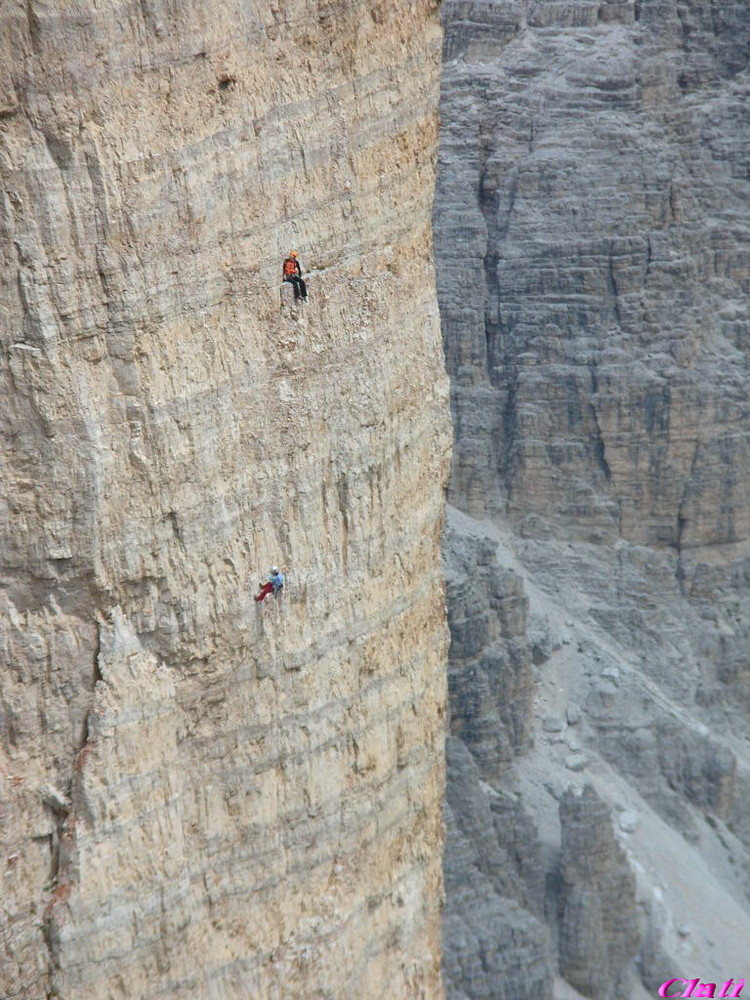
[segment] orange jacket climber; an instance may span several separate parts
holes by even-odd
[[[293,283],[294,289],[295,299],[302,299],[303,301],[307,299],[307,293],[306,284],[302,278],[302,269],[298,260],[298,256],[297,251],[292,250],[284,261],[283,266],[283,281]]]

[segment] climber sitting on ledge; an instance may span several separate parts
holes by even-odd
[[[262,586],[260,592],[254,599],[257,602],[261,602],[272,592],[277,598],[282,591],[284,586],[284,574],[275,566],[271,568],[267,582]]]
[[[292,250],[284,261],[283,266],[283,281],[292,283],[294,288],[295,299],[306,301],[307,297],[307,293],[306,284],[302,278],[302,269],[298,259],[297,251]]]

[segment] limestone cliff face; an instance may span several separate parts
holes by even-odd
[[[544,921],[555,994],[652,996],[659,983],[692,962],[698,976],[719,977],[750,932],[747,716],[750,655],[750,469],[748,264],[750,123],[748,119],[750,14],[746,4],[667,0],[447,0],[442,7],[445,35],[441,146],[435,216],[439,292],[455,429],[451,529],[446,541],[451,627],[451,730],[471,754],[449,755],[449,804],[457,781],[474,817],[504,794],[535,825],[547,883]],[[523,906],[517,955],[506,947],[501,961],[481,919],[447,897],[446,966],[456,998],[521,994],[531,919],[539,920],[535,886],[520,880],[510,852],[506,873],[482,884],[489,920]],[[637,892],[624,904],[627,934],[611,925],[600,889],[567,885],[568,784],[579,794],[588,781],[605,806],[595,809],[600,830],[613,829],[636,863]],[[454,807],[446,857],[447,886],[469,855],[481,871],[498,850],[497,839],[461,820]],[[476,956],[491,954],[496,980],[488,984]],[[615,851],[608,852],[610,876],[624,879]],[[513,721],[523,703],[534,707],[524,723]]]
[[[0,103],[2,382],[2,692],[0,696],[1,994],[7,997],[360,997],[439,997],[445,625],[438,553],[450,434],[430,248],[440,30],[433,2],[323,3],[30,3],[3,5]],[[282,258],[292,246],[310,271],[310,302],[301,309],[278,291]],[[251,594],[272,561],[289,573],[286,598],[256,607]]]

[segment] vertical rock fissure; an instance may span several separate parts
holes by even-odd
[[[623,321],[617,281],[615,274],[614,255],[614,245],[610,244],[608,259],[608,284],[610,293],[612,300],[617,325],[622,331],[623,325]]]
[[[700,446],[700,440],[696,440],[690,466],[690,471],[684,482],[676,519],[676,540],[675,544],[677,559],[675,571],[676,582],[681,596],[689,596],[686,591],[686,574],[684,562],[684,540],[689,521],[685,511],[689,502],[692,485],[695,481]]]
[[[499,450],[500,460],[498,467],[501,484],[504,488],[506,510],[510,508],[513,500],[515,470],[518,459],[517,439],[518,435],[518,427],[519,371],[509,344],[507,351],[504,369],[507,384],[505,404],[503,410],[502,433],[502,442]]]
[[[489,175],[486,159],[488,153],[483,142],[481,146],[484,162],[480,168],[479,193],[479,206],[485,221],[487,237],[487,244],[483,262],[485,283],[484,304],[484,315],[486,350],[486,373],[490,384],[497,385],[498,376],[496,371],[497,349],[497,341],[500,334],[500,281],[499,274],[501,233],[498,229],[497,220],[500,198],[496,183]],[[512,212],[513,200],[513,190],[511,190],[510,204],[508,208],[508,218]]]
[[[598,381],[596,361],[592,360],[589,367],[591,380],[591,393],[589,405],[595,431],[594,446],[594,453],[598,464],[607,482],[611,481],[612,473],[606,457],[606,447],[600,423],[597,404],[598,394]]]
[[[39,19],[34,9],[34,0],[26,0],[26,14],[29,32],[29,37],[35,52],[39,52],[41,48],[40,41],[41,31],[41,27]]]

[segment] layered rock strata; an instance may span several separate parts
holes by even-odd
[[[438,555],[449,433],[433,274],[430,230],[440,29],[432,2],[284,4],[42,3],[5,4],[0,20],[3,79],[0,108],[2,380],[2,694],[0,698],[1,994],[9,998],[196,997],[439,997],[445,624]],[[299,308],[279,294],[281,259],[293,245],[309,271],[310,302]],[[288,572],[286,598],[255,606],[251,592],[272,561]]]
[[[451,530],[445,542],[451,627],[451,729],[480,771],[469,792],[466,756],[449,755],[449,803],[455,783],[477,817],[500,795],[510,795],[534,822],[547,886],[545,914],[554,996],[648,995],[690,962],[709,980],[727,979],[750,931],[747,716],[750,654],[750,419],[747,408],[750,193],[748,78],[750,15],[743,3],[652,2],[449,0],[441,7],[445,31],[441,144],[435,214],[439,293],[455,430]],[[597,827],[626,844],[637,888],[627,911],[628,934],[615,933],[598,889],[564,884],[567,786],[580,795],[588,782],[602,805]],[[455,931],[460,902],[447,897],[446,979],[457,997],[481,997],[517,987],[515,956],[506,951],[489,984],[471,972],[486,943]],[[519,934],[538,916],[531,891],[518,895],[517,869],[508,859],[485,886],[488,913],[523,905]],[[453,815],[461,836],[448,841],[445,876],[469,854],[493,858],[501,844],[489,823],[469,825]],[[526,622],[505,627],[496,612],[489,630],[484,580],[490,566],[495,580],[513,574],[512,609],[527,604]],[[524,724],[508,726],[522,675],[529,714]],[[612,879],[628,878],[614,850],[604,866]],[[503,664],[490,698],[485,664]],[[617,955],[616,969],[601,966],[604,953]],[[523,669],[510,657],[525,648]]]

